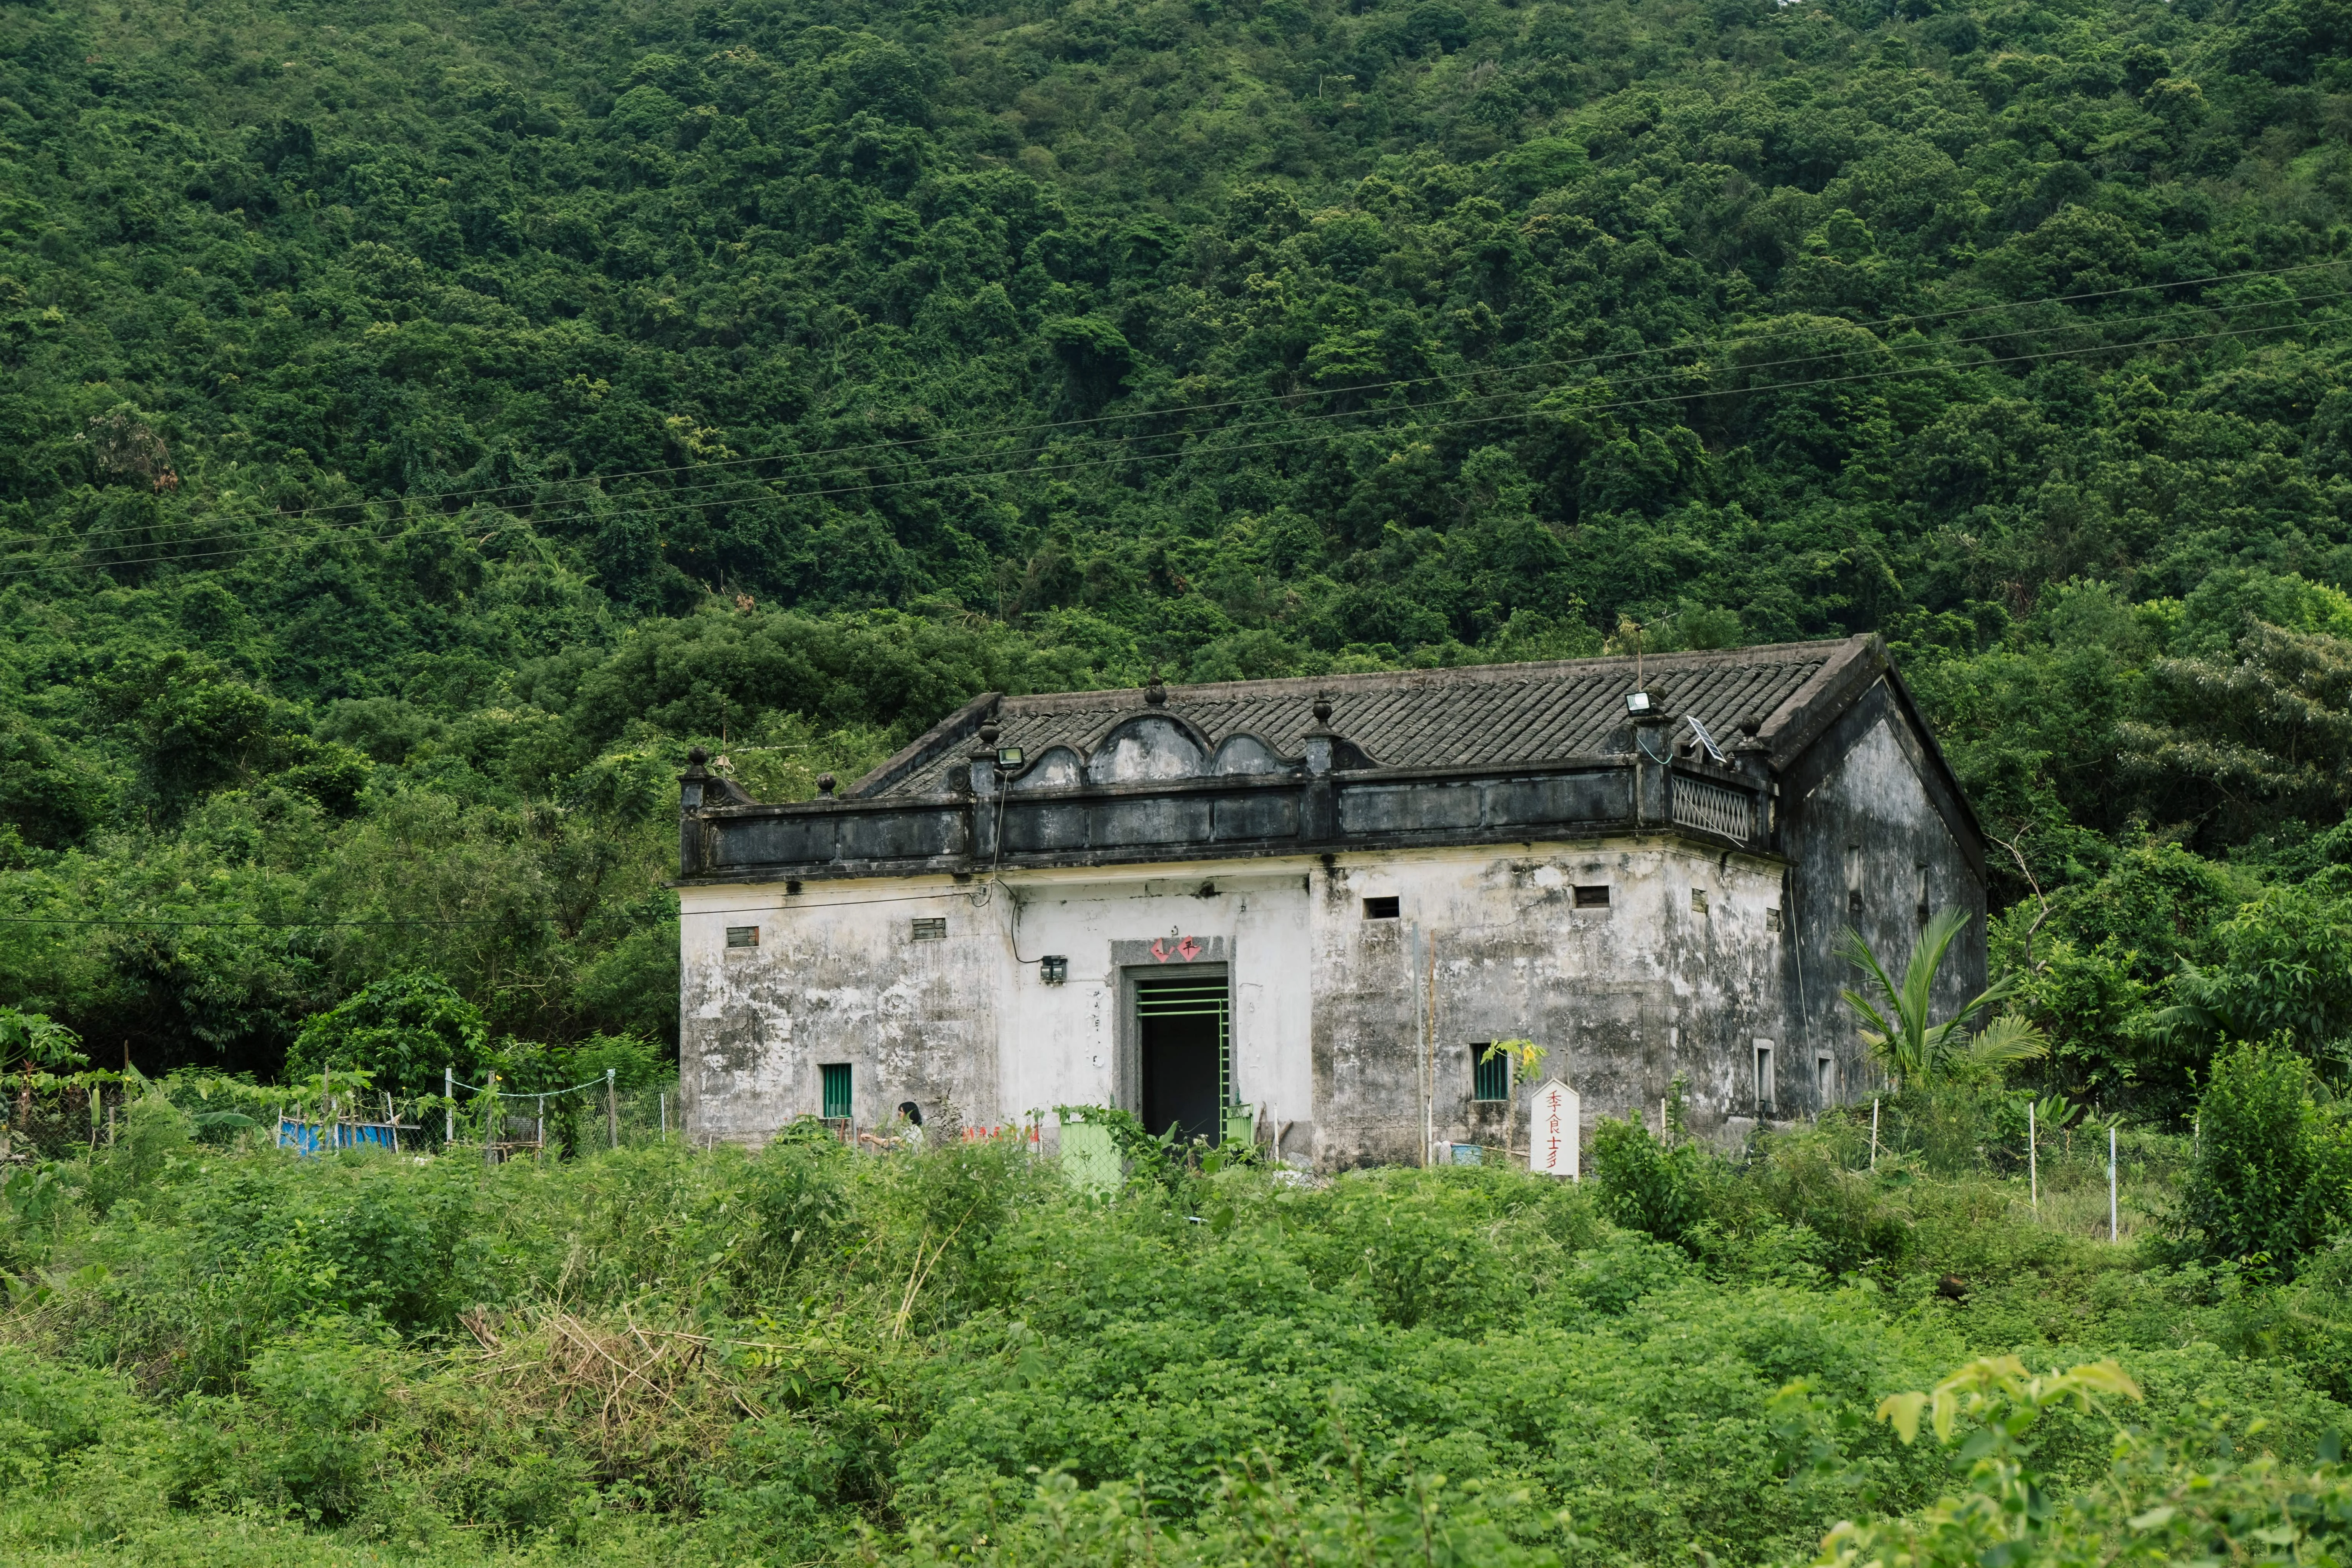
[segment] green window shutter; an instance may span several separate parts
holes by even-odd
[[[1497,1054],[1492,1060],[1484,1058],[1484,1045],[1473,1045],[1474,1075],[1473,1100],[1478,1101],[1504,1101],[1509,1100],[1510,1063],[1508,1057]]]
[[[823,1117],[829,1119],[848,1119],[852,1114],[852,1067],[848,1064],[824,1064],[821,1066]]]

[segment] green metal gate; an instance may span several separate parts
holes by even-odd
[[[1136,980],[1137,1017],[1213,1016],[1216,1024],[1218,1069],[1218,1104],[1222,1107],[1233,1103],[1230,1005],[1227,979],[1220,976]]]

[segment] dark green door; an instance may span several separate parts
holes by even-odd
[[[1136,984],[1137,1016],[1140,1047],[1143,1120],[1155,1135],[1175,1127],[1179,1139],[1204,1138],[1213,1144],[1220,1137],[1221,1109],[1230,1098],[1230,1016],[1226,979],[1222,976],[1139,979]]]

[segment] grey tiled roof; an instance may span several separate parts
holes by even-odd
[[[1331,729],[1360,748],[1380,767],[1451,767],[1534,762],[1604,752],[1622,730],[1624,694],[1635,689],[1635,662],[1628,657],[1167,688],[1167,707],[1218,741],[1236,732],[1253,733],[1287,756],[1299,752],[1318,691],[1332,698]],[[1675,715],[1696,712],[1728,747],[1743,716],[1763,720],[1762,738],[1778,752],[1810,740],[1819,727],[1820,698],[1861,663],[1884,668],[1874,638],[1857,638],[1652,657],[1643,661],[1641,685]],[[1000,726],[999,745],[1023,748],[1032,757],[1056,742],[1084,751],[1119,718],[1144,710],[1143,690],[1126,689],[981,699],[938,726],[854,787],[856,795],[928,794],[946,788],[980,723],[992,716]]]

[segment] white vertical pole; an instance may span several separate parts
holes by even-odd
[[[1874,1096],[1873,1105],[1870,1165],[1874,1170],[1879,1143],[1879,1124],[1880,1100]]]
[[[454,1142],[454,1067],[445,1067],[445,1143]]]
[[[666,1143],[667,1128],[667,1091],[657,1091],[657,1101],[660,1116],[661,1139]]]
[[[2029,1132],[2029,1162],[2030,1189],[2033,1212],[2038,1218],[2038,1153],[2036,1146],[2036,1129],[2035,1102],[2028,1100]]]
[[[608,1067],[606,1075],[608,1137],[608,1147],[617,1149],[616,1068]]]
[[[2110,1192],[2110,1244],[2119,1240],[2116,1166],[2116,1130],[2111,1122],[2109,1130],[2110,1154],[2109,1164]]]

